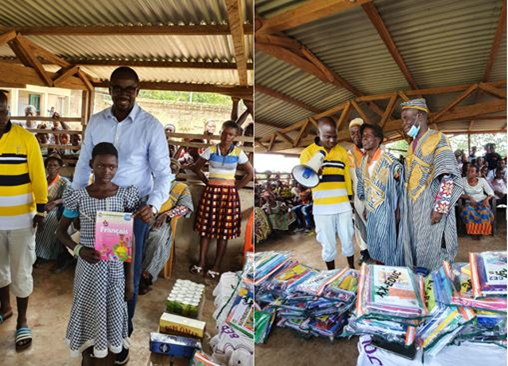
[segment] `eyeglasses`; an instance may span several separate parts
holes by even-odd
[[[123,92],[125,92],[129,94],[133,94],[137,91],[138,87],[138,85],[130,86],[124,88],[120,86],[116,85],[111,85],[110,87],[111,91],[115,94],[119,94]]]

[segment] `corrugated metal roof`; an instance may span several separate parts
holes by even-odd
[[[286,32],[288,36],[294,38],[307,47],[327,66],[350,83],[364,94],[375,94],[393,90],[408,88],[408,84],[380,37],[361,7],[357,7],[349,11],[315,21]]]
[[[225,0],[134,0],[116,1],[90,0],[86,1],[70,0],[56,0],[52,1],[32,0],[22,1],[4,0],[0,14],[0,25],[7,27],[41,26],[154,25],[169,25],[228,24],[228,18]],[[197,36],[149,35],[111,35],[107,36],[47,35],[35,36],[26,36],[36,44],[62,57],[85,60],[113,59],[173,61],[235,62],[235,54],[232,36],[220,35]],[[174,69],[136,67],[143,81],[158,81],[229,85],[238,85],[238,72],[230,70]],[[242,0],[242,12],[246,23],[253,24],[252,0]],[[252,63],[253,35],[245,35],[247,57]],[[102,78],[108,68],[89,66],[88,70]],[[12,50],[6,45],[1,45],[0,56],[14,56]],[[248,80],[252,85],[253,74],[249,71]]]
[[[129,0],[115,1],[93,0],[54,0],[50,1],[42,0],[2,0],[2,11],[0,15],[0,24],[7,26],[13,26],[90,25],[121,25],[138,24],[142,25],[173,24],[226,24],[228,19],[226,6],[224,0]],[[243,0],[242,5],[243,17],[252,25],[252,0]]]
[[[428,0],[423,2],[419,0],[373,0],[375,5],[418,86],[422,88],[428,88],[481,82],[492,45],[502,6],[503,0]],[[328,67],[366,95],[384,93],[410,89],[409,85],[368,17],[360,6],[351,10],[320,19],[293,29],[285,30],[284,34],[298,41],[308,48]],[[270,87],[319,109],[329,109],[352,97],[347,91],[325,83],[293,66],[260,53],[256,53],[256,83]],[[286,126],[301,119],[287,103],[273,108],[265,101],[255,109],[263,115],[263,120]],[[287,0],[257,0],[256,13],[266,19],[300,5],[301,1]],[[488,81],[506,80],[506,31]],[[458,96],[460,92],[447,95],[427,95],[428,104],[433,112],[443,108]],[[466,105],[474,102],[477,95],[473,95],[460,104]],[[392,118],[399,118],[401,110],[397,107]],[[377,101],[380,108],[386,106],[387,101]],[[370,118],[375,115],[363,105]],[[297,83],[307,78],[315,82]],[[350,119],[357,113],[352,110]]]

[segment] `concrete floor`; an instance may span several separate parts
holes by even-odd
[[[339,339],[332,342],[328,339],[316,338],[309,340],[304,339],[293,330],[274,327],[268,339],[267,344],[256,346],[255,358],[256,366],[285,365],[298,366],[305,366],[311,364],[315,366],[329,365],[352,366],[356,365],[358,354],[357,348],[358,336],[351,339]],[[294,257],[303,263],[318,269],[327,269],[321,258],[321,247],[315,239],[315,235],[309,236],[302,234],[286,235],[278,239],[265,242],[257,245],[256,251],[278,250],[290,250],[294,252]],[[459,237],[459,250],[456,261],[468,261],[468,252],[473,251],[506,250],[507,242],[505,216],[500,218],[499,231],[495,237],[486,237],[479,241],[475,241],[468,237]],[[343,268],[348,265],[345,257],[339,256],[336,262],[336,268]],[[355,258],[359,257],[359,250],[356,246]]]
[[[14,346],[14,337],[17,312],[15,308],[15,299],[11,299],[11,305],[14,312],[13,316],[0,325],[0,366],[73,366],[82,364],[80,359],[71,359],[68,348],[64,342],[72,300],[72,292],[74,268],[68,268],[64,273],[57,275],[51,272],[52,263],[48,263],[39,268],[34,268],[34,291],[30,299],[28,318],[28,323],[33,332],[33,343],[30,349],[17,353]],[[149,349],[149,333],[158,330],[159,319],[165,308],[165,301],[176,279],[186,279],[205,284],[203,277],[195,277],[188,272],[188,268],[195,260],[185,252],[180,252],[177,245],[177,255],[174,264],[172,279],[168,280],[160,278],[155,284],[152,291],[139,298],[135,319],[135,330],[131,338],[130,365],[134,366],[149,365],[158,366],[169,365],[169,359],[165,357],[151,357]],[[215,310],[212,293],[215,285],[206,280],[205,302],[200,320],[206,321],[207,325],[206,329],[207,335],[203,343],[206,352],[210,352],[208,344],[209,339],[216,334],[215,327],[215,322],[212,315]],[[240,270],[241,256],[230,258],[225,258],[223,270]],[[175,360],[174,366],[188,364],[182,360]],[[210,249],[210,254],[215,251],[214,246]]]

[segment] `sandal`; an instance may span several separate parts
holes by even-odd
[[[200,274],[203,272],[203,268],[196,265],[192,265],[189,270],[190,273],[195,275]]]
[[[209,270],[206,272],[206,276],[211,279],[215,280],[216,279],[220,276],[220,273],[215,271]]]
[[[0,324],[1,324],[8,319],[13,315],[12,311],[8,312],[10,313],[4,314],[5,315],[0,314]]]
[[[32,342],[32,332],[30,328],[26,327],[22,327],[16,330],[15,342],[16,350],[19,351],[26,349],[31,346]]]

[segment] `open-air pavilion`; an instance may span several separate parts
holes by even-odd
[[[237,108],[240,100],[253,101],[253,4],[251,0],[169,1],[132,0],[118,2],[94,0],[90,1],[8,1],[2,3],[0,18],[0,88],[23,88],[28,85],[82,90],[82,112],[80,117],[61,116],[60,120],[68,122],[81,122],[83,128],[61,132],[81,134],[86,127],[87,120],[92,113],[95,89],[106,87],[112,71],[118,66],[131,66],[140,76],[140,89],[218,93],[237,99],[232,108]],[[70,359],[64,340],[72,295],[72,268],[59,275],[52,274],[49,266],[34,270],[35,291],[30,300],[29,323],[33,327],[34,341],[30,350],[16,355],[14,348],[15,317],[5,322],[0,329],[1,365],[29,364],[40,365],[78,365],[80,360]],[[198,282],[187,271],[190,262],[195,260],[199,238],[192,231],[192,219],[178,222],[176,260],[171,279],[160,279],[151,293],[141,298],[138,306],[130,365],[149,365],[150,352],[148,348],[149,332],[157,331],[159,318],[165,307],[165,300],[176,278],[187,278]],[[230,242],[224,270],[241,268],[243,237]],[[201,148],[209,144],[188,141],[204,136],[189,134],[173,134],[172,141],[179,146]],[[204,313],[210,335],[214,333],[215,323],[211,316],[214,309],[211,291],[207,291]],[[240,192],[244,219],[244,225],[252,206],[251,189]],[[201,186],[190,183],[195,205],[200,197]],[[39,121],[52,121],[51,117],[36,117],[31,119]],[[22,121],[28,118],[13,115],[11,120]],[[181,175],[181,179],[196,180],[194,176]],[[238,137],[237,141],[248,141],[249,138]],[[35,132],[55,132],[47,130],[31,130]],[[160,365],[170,361],[159,359]],[[252,151],[247,145],[243,150]]]

